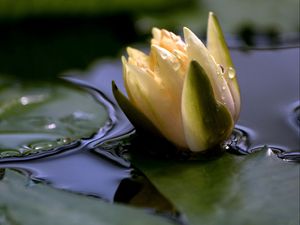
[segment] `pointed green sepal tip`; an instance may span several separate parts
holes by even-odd
[[[119,106],[125,114],[129,121],[130,121],[137,131],[143,133],[148,134],[154,137],[162,138],[162,136],[160,132],[153,124],[144,114],[144,113],[139,110],[134,104],[130,102],[126,96],[121,92],[120,91],[114,81],[112,81],[112,91],[115,98]]]
[[[225,68],[225,78],[227,82],[233,98],[235,106],[235,112],[234,119],[236,122],[239,116],[240,108],[240,92],[235,70],[234,71],[234,66],[231,58],[229,49],[228,47],[219,22],[217,18],[212,11],[211,13],[210,11],[208,20],[207,37],[207,48],[209,52],[214,58],[218,64],[222,65],[223,68]]]
[[[191,61],[188,73],[185,79],[182,96],[182,113],[185,136],[190,150],[195,151],[202,151],[213,147],[219,144],[227,138],[232,131],[234,124],[230,114],[226,107],[216,100],[210,80],[201,65],[195,61]]]
[[[217,62],[225,67],[233,67],[233,64],[228,47],[227,46],[226,41],[224,36],[219,22],[217,18],[212,11],[209,14],[207,32],[207,47],[209,51],[213,56]]]

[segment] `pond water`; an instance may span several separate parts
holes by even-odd
[[[1,104],[0,139],[0,168],[11,168],[27,172],[32,180],[39,182],[44,182],[54,187],[86,195],[94,196],[109,202],[118,202],[149,209],[153,212],[164,215],[181,224],[187,223],[179,211],[151,182],[128,158],[131,146],[130,141],[134,133],[134,129],[117,106],[111,92],[111,81],[115,80],[120,89],[125,93],[122,83],[122,69],[119,61],[102,60],[94,64],[87,72],[73,71],[65,74],[64,81],[59,84],[55,84],[57,88],[47,85],[42,88],[29,86],[31,93],[24,92],[24,88],[0,84],[7,87],[7,95],[12,92],[20,94],[16,98],[19,105],[15,115],[5,116],[6,112]],[[236,131],[225,147],[230,152],[236,154],[245,154],[260,150],[266,150],[269,155],[276,155],[286,161],[299,161],[300,154],[299,139],[299,48],[287,48],[272,50],[252,50],[246,51],[232,50],[232,58],[235,63],[242,96],[242,108],[240,118],[236,126]],[[39,101],[47,101],[43,108],[34,108]],[[33,111],[28,112],[22,108],[29,104],[33,104]],[[46,112],[44,119],[38,116],[42,113]],[[50,110],[51,106],[62,111]]]

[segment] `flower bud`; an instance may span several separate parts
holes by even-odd
[[[136,49],[127,48],[128,58],[122,57],[123,67],[123,76],[128,99],[123,95],[113,83],[113,93],[119,105],[136,128],[145,130],[155,135],[162,136],[180,149],[187,149],[197,152],[209,149],[219,144],[229,137],[238,118],[240,110],[240,96],[234,67],[224,37],[217,19],[211,12],[208,19],[207,42],[207,48],[189,28],[184,28],[184,41],[178,36],[166,30],[153,28],[153,38],[151,42],[151,51],[148,55]]]

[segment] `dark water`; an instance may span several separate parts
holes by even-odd
[[[59,149],[43,154],[26,157],[21,160],[17,158],[6,158],[0,159],[0,168],[12,168],[26,171],[33,180],[44,182],[54,187],[97,197],[110,202],[117,202],[150,209],[154,212],[168,217],[182,224],[186,223],[184,217],[151,183],[126,157],[129,153],[131,144],[130,140],[134,133],[133,127],[128,122],[123,113],[117,107],[111,92],[111,82],[113,79],[124,93],[126,93],[122,84],[121,67],[120,61],[108,61],[96,62],[86,73],[73,71],[66,74],[65,79],[89,89],[90,93],[99,101],[105,104],[110,115],[109,126],[101,130],[92,138],[83,140],[76,147],[66,148],[64,152]],[[299,112],[299,48],[288,48],[286,49],[250,51],[245,52],[234,50],[232,56],[235,63],[242,96],[242,108],[241,115],[231,139],[225,143],[224,148],[229,152],[236,154],[246,154],[263,149],[270,155],[274,154],[286,161],[300,161],[299,132],[300,117]],[[150,193],[151,197],[143,195]]]

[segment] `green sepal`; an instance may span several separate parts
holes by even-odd
[[[219,144],[227,138],[232,132],[234,124],[230,113],[225,106],[217,101],[214,95],[213,89],[209,79],[206,73],[199,63],[195,61],[191,61],[188,73],[185,79],[182,96],[182,113],[185,136],[190,150],[195,151],[202,151],[213,147]]]
[[[217,17],[216,17],[212,11],[209,14],[207,32],[207,48],[210,54],[214,57],[215,61],[219,64],[224,68],[226,73],[225,78],[228,84],[234,101],[236,114],[234,116],[234,120],[237,121],[239,115],[240,109],[240,92],[238,83],[235,72],[234,67],[227,44]]]
[[[161,132],[156,128],[153,124],[145,115],[145,114],[129,101],[129,99],[121,92],[119,90],[114,81],[112,81],[112,88],[113,94],[118,104],[128,119],[130,121],[137,131],[146,134],[150,135],[153,137],[162,138]]]
[[[207,32],[207,47],[210,53],[211,54],[212,54],[216,61],[217,62],[225,67],[233,67],[233,63],[231,58],[230,53],[225,40],[221,27],[217,18],[211,11],[209,14]]]

